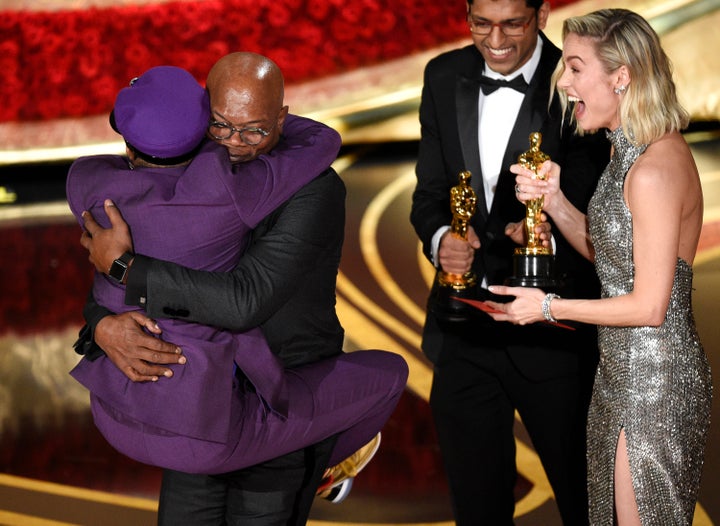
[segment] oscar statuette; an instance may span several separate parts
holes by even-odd
[[[534,287],[549,291],[559,288],[560,284],[554,273],[554,256],[550,247],[544,247],[535,232],[535,226],[541,222],[541,215],[544,202],[544,196],[526,201],[525,231],[527,239],[526,247],[515,248],[513,259],[514,276],[506,280],[505,284],[511,286]],[[518,163],[534,172],[538,179],[537,173],[543,163],[551,158],[540,150],[540,146],[542,139],[542,134],[538,132],[532,132],[529,138],[531,148],[518,157]]]
[[[471,308],[466,304],[454,298],[472,299],[477,281],[475,274],[471,270],[461,275],[438,270],[436,278],[435,296],[431,302],[432,311],[440,318],[446,321],[462,321],[466,319]],[[450,234],[459,239],[467,240],[469,222],[476,210],[477,197],[470,185],[471,173],[468,171],[464,171],[459,174],[459,184],[451,188],[450,195],[450,207],[452,215]]]

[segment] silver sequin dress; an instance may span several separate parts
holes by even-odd
[[[621,427],[625,430],[632,477],[642,523],[646,526],[691,525],[698,492],[710,415],[712,387],[709,365],[697,334],[691,305],[692,269],[685,261],[678,259],[669,306],[664,323],[658,327],[599,327],[600,360],[596,376],[588,421],[588,483],[590,503],[590,525],[613,525],[613,474],[616,445]],[[595,263],[602,287],[602,297],[615,297],[632,292],[634,279],[632,216],[624,201],[623,188],[627,171],[647,147],[632,145],[619,128],[608,135],[614,147],[613,156],[601,178],[588,210],[590,232],[595,250]]]

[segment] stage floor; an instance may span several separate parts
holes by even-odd
[[[128,460],[113,451],[94,428],[88,409],[87,393],[66,374],[78,358],[72,350],[91,276],[85,253],[78,245],[80,231],[62,200],[62,184],[44,184],[45,191],[36,202],[0,208],[0,251],[3,259],[0,341],[0,525],[150,525],[155,523],[160,471]],[[358,478],[350,497],[339,506],[319,501],[313,510],[311,525],[452,525],[447,489],[427,403],[432,371],[419,349],[425,301],[433,271],[420,255],[418,241],[408,221],[417,143],[410,141],[350,147],[336,165],[348,189],[346,238],[338,285],[338,312],[346,331],[346,350],[381,347],[404,355],[411,367],[407,391],[383,433],[383,444],[376,458]],[[701,249],[695,263],[695,310],[701,337],[714,368],[716,392],[720,376],[720,335],[716,311],[720,288],[720,141],[712,133],[688,136],[701,169],[706,200],[706,220]],[[520,480],[516,489],[518,525],[560,526],[549,485],[520,421],[516,422]],[[720,524],[720,501],[714,497],[720,489],[720,426],[713,425],[695,525]],[[713,405],[713,422],[720,421],[718,401]]]

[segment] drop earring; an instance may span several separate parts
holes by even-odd
[[[615,88],[614,91],[615,94],[619,95],[625,92],[626,88],[624,85],[620,85],[620,86]]]

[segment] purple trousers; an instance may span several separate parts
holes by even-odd
[[[260,463],[308,446],[334,435],[339,436],[328,465],[335,465],[355,452],[379,432],[395,408],[406,384],[409,369],[403,358],[394,353],[376,350],[367,350],[343,354],[294,369],[286,370],[289,399],[287,419],[269,410],[249,382],[235,381],[232,400],[217,400],[218,404],[231,403],[231,438],[226,444],[172,434],[131,419],[91,395],[92,409],[96,425],[108,441],[122,453],[141,462],[183,472],[212,474],[233,471]],[[168,411],[182,411],[183,401],[178,399],[176,407],[167,407]]]

